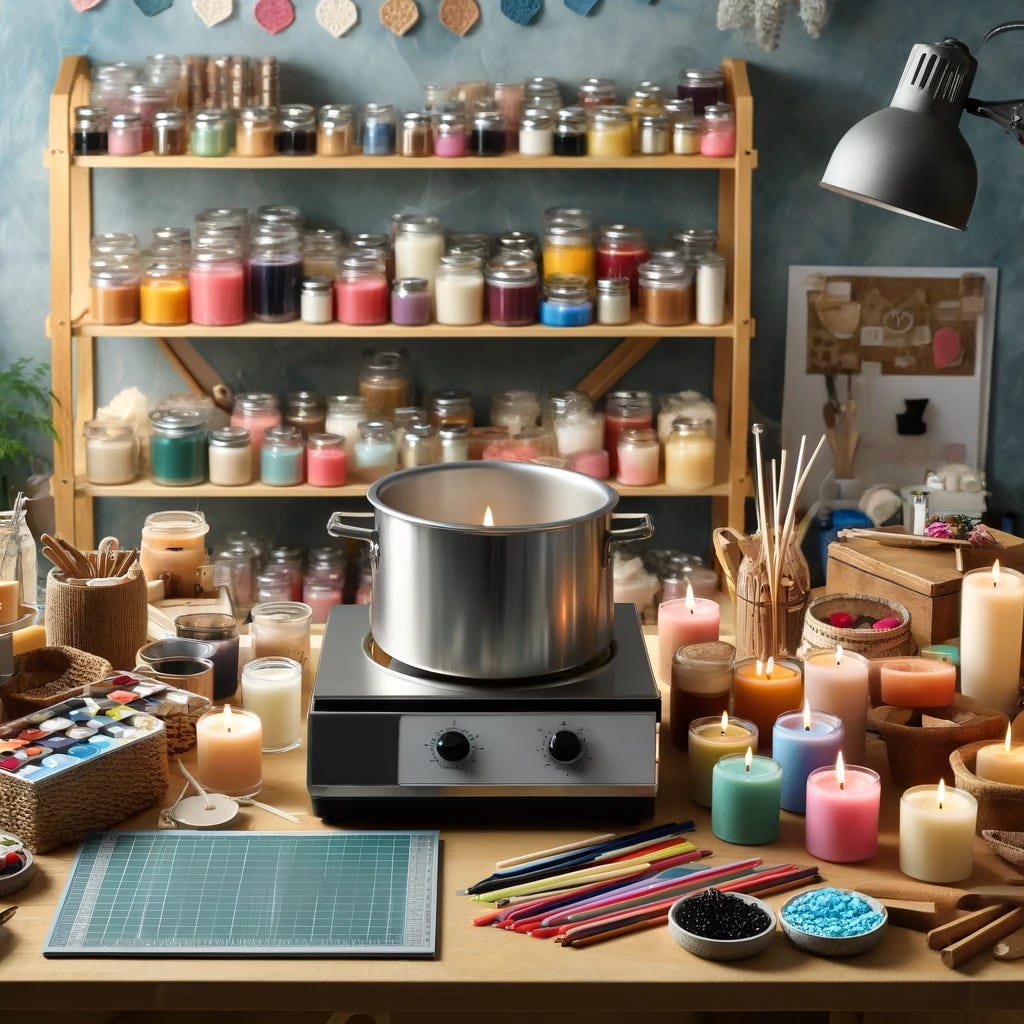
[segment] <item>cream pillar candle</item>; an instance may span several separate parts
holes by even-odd
[[[857,653],[846,651],[840,645],[833,649],[811,651],[804,659],[804,696],[812,710],[826,711],[839,717],[844,726],[843,755],[848,764],[864,764],[868,705],[869,701],[868,660]]]
[[[973,795],[962,790],[946,787],[941,779],[937,786],[925,785],[913,787],[905,791],[901,799],[899,834],[899,865],[901,872],[918,880],[935,883],[950,883],[968,878],[973,870],[973,854],[977,813],[977,801]]]
[[[1005,784],[1024,786],[1024,743],[1012,743],[1012,725],[1008,725],[1004,743],[992,744],[979,748],[976,757],[975,775],[980,779]]]
[[[245,708],[259,716],[262,728],[262,744],[264,752],[282,752],[298,746],[301,738],[301,700],[302,666],[291,658],[265,657],[255,659],[244,666],[241,675],[242,700]]]

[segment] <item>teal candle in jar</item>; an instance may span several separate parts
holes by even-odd
[[[288,486],[302,483],[304,478],[304,442],[300,431],[291,427],[281,427],[266,430],[260,454],[260,478],[262,483],[275,486]]]
[[[157,484],[171,486],[189,486],[202,482],[206,476],[206,462],[207,446],[205,413],[195,409],[172,409],[151,412],[150,461],[153,481]]]
[[[778,838],[782,781],[782,767],[770,758],[756,755],[748,748],[746,755],[736,754],[723,757],[714,765],[712,780],[712,833],[725,842],[743,845],[759,845],[771,842]]]

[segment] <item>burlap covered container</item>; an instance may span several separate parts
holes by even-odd
[[[14,673],[0,689],[0,701],[3,707],[3,718],[17,718],[59,702],[86,685],[107,676],[113,668],[107,660],[71,647],[44,647],[15,656]]]
[[[134,666],[137,649],[145,642],[147,627],[147,596],[146,577],[137,564],[124,578],[124,582],[111,586],[83,586],[66,583],[63,573],[53,568],[48,575],[46,589],[46,628],[47,644],[53,646],[68,646],[89,652],[109,662],[115,670]]]

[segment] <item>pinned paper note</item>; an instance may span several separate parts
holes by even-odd
[[[70,0],[72,6],[78,13],[83,13],[97,6],[103,0]]]
[[[233,14],[233,0],[193,0],[192,6],[194,10],[203,21],[207,27],[211,27],[228,19]]]
[[[380,20],[391,32],[397,36],[401,37],[415,25],[419,18],[419,9],[414,0],[385,0],[380,9]]]
[[[587,16],[601,0],[563,0],[565,6],[578,15]]]
[[[256,22],[270,34],[277,34],[288,28],[294,22],[295,12],[291,0],[258,0],[254,9],[254,15]]]
[[[503,14],[514,22],[522,26],[528,25],[540,14],[542,7],[542,0],[501,0],[500,7]]]
[[[144,15],[152,17],[165,11],[173,5],[173,0],[134,0],[135,4]]]
[[[457,36],[464,36],[480,18],[480,10],[476,0],[442,0],[439,11],[439,17],[442,24]]]
[[[319,0],[316,9],[316,18],[319,25],[336,38],[340,38],[358,22],[358,10],[353,0]]]

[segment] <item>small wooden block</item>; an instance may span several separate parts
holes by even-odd
[[[886,907],[889,923],[893,925],[919,931],[928,931],[935,928],[940,923],[940,919],[946,919],[952,912],[948,910],[940,910],[935,902],[886,898],[879,901]]]

